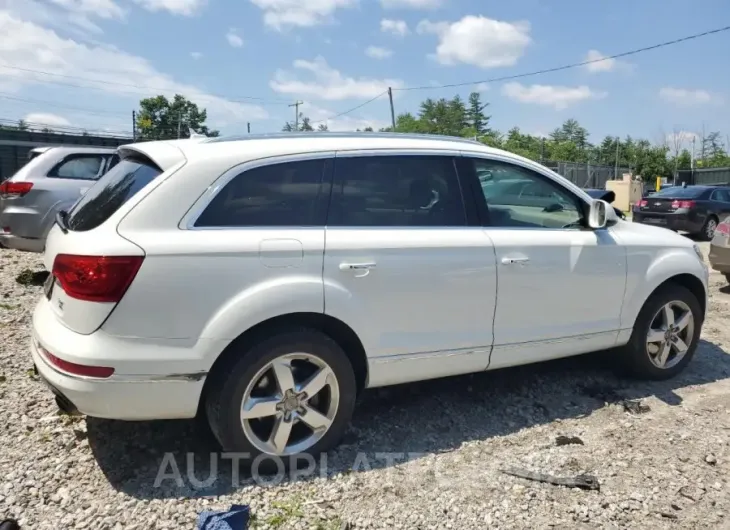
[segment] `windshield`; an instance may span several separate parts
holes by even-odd
[[[689,187],[684,188],[682,187],[676,186],[665,188],[655,193],[651,194],[651,198],[695,198],[702,194],[705,188]]]
[[[99,226],[109,218],[124,204],[140,190],[163,172],[148,160],[140,158],[128,158],[122,160],[98,180],[75,205],[69,213],[67,222],[69,230],[78,231],[85,231],[93,229]]]

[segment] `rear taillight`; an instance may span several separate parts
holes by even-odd
[[[681,208],[688,209],[693,208],[695,205],[695,201],[689,200],[685,200],[681,201],[677,200],[674,200],[671,205],[672,209],[677,209]]]
[[[30,192],[34,184],[30,182],[14,182],[6,180],[0,186],[0,196],[5,197],[21,197],[25,195]]]
[[[716,233],[722,233],[720,234],[730,235],[730,224],[726,221],[724,221],[717,226],[715,230]]]
[[[136,275],[145,257],[139,256],[90,256],[59,254],[54,261],[52,273],[68,296],[81,300],[95,302],[119,302]]]
[[[648,203],[647,201],[642,199],[643,200],[640,200],[636,203],[637,207],[646,207]]]

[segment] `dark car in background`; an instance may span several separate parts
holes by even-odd
[[[677,231],[685,231],[700,237],[705,240],[712,240],[716,228],[721,220],[730,214],[730,187],[706,186],[674,186],[663,189],[639,201],[634,205],[633,214],[633,222],[655,225]]]

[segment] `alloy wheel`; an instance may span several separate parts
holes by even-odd
[[[714,233],[717,227],[717,222],[713,219],[709,219],[707,222],[705,230],[705,234],[707,238],[707,239],[711,239],[714,237]]]
[[[695,319],[691,309],[687,304],[678,300],[667,303],[659,310],[652,320],[646,339],[646,350],[653,365],[661,369],[669,369],[677,365],[687,354],[694,336]]]
[[[243,394],[240,416],[244,433],[250,443],[263,453],[281,456],[291,455],[303,452],[315,445],[327,432],[336,416],[340,398],[339,384],[332,368],[317,356],[306,353],[293,353],[278,357],[265,365],[252,379]]]

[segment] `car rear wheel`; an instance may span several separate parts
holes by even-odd
[[[715,231],[718,225],[718,220],[714,216],[710,216],[706,221],[702,231],[701,236],[704,240],[709,241],[713,239]]]
[[[356,396],[356,382],[354,372],[347,356],[333,339],[315,330],[302,329],[282,332],[260,341],[244,352],[232,366],[228,366],[225,374],[218,374],[215,381],[217,390],[210,393],[205,408],[211,428],[225,452],[248,453],[248,462],[260,459],[259,469],[287,469],[295,455],[306,453],[318,459],[319,455],[336,445],[346,431],[353,412]]]
[[[668,379],[683,371],[692,358],[698,345],[703,316],[700,304],[694,294],[681,285],[669,284],[651,295],[640,312],[634,326],[630,341],[622,350],[624,365],[632,375],[645,379],[658,380]]]
[[[729,284],[730,282],[730,273],[727,273],[723,275],[725,276],[725,277]]]

